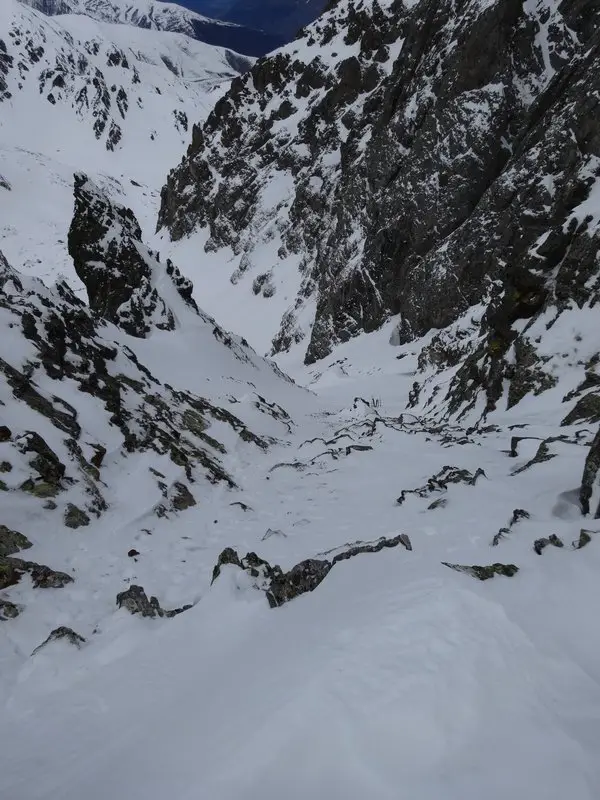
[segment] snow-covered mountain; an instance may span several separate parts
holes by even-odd
[[[47,15],[82,14],[99,21],[184,34],[205,43],[230,49],[251,56],[259,56],[273,49],[281,43],[279,38],[259,30],[254,26],[244,26],[206,17],[174,3],[161,2],[154,0],[21,0],[26,4]]]
[[[600,9],[597,2],[482,0],[338,1],[295,42],[231,79],[231,56],[180,35],[96,22],[81,15],[46,17],[13,1],[0,11],[0,235],[0,693],[0,771],[3,794],[19,800],[193,799],[496,800],[597,800],[600,793],[600,650],[596,635],[600,558],[600,353],[599,341]],[[161,195],[161,171],[173,166]]]
[[[60,273],[73,273],[65,237],[72,217],[73,173],[80,170],[91,174],[144,217],[145,206],[151,206],[168,168],[186,150],[192,122],[205,115],[214,101],[210,96],[249,62],[231,51],[197,42],[184,35],[112,25],[76,15],[49,18],[14,0],[7,0],[0,5],[0,235],[5,256],[20,269],[51,282]]]

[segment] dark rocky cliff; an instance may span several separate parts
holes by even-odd
[[[320,359],[338,342],[379,327],[391,315],[401,314],[396,341],[408,341],[433,329],[444,329],[479,302],[491,303],[479,334],[489,335],[497,361],[514,341],[513,323],[548,309],[593,303],[598,299],[597,219],[585,206],[600,169],[599,2],[476,2],[422,0],[418,3],[364,4],[337,2],[293,44],[257,64],[249,74],[235,80],[203,126],[195,128],[187,156],[169,176],[163,192],[159,223],[176,239],[208,227],[207,251],[230,246],[240,259],[233,281],[253,271],[262,244],[273,239],[279,244],[275,261],[263,265],[275,279],[286,271],[301,272],[296,300],[284,314],[272,343],[275,352],[305,338],[307,363]],[[315,318],[309,330],[299,319],[306,307]],[[283,187],[273,202],[272,185]]]
[[[143,337],[154,327],[163,330],[172,330],[176,327],[177,305],[197,313],[198,309],[192,297],[193,286],[168,259],[164,266],[156,255],[142,243],[142,231],[132,210],[115,202],[84,174],[76,174],[74,182],[75,211],[68,235],[69,253],[73,259],[75,271],[86,287],[91,310],[120,326],[131,335]]]

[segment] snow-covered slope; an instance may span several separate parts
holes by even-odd
[[[191,485],[198,505],[159,519],[147,509],[160,494],[151,468],[177,478],[167,456],[125,456],[118,447],[107,455],[101,472],[111,504],[102,521],[76,531],[48,529],[55,517],[31,515],[27,529],[35,546],[24,555],[75,575],[75,583],[62,589],[15,587],[2,594],[28,606],[17,619],[3,623],[5,699],[0,754],[5,791],[12,797],[104,800],[121,794],[151,800],[217,797],[221,800],[270,800],[343,795],[348,800],[414,798],[421,800],[527,797],[531,800],[595,800],[600,786],[596,742],[600,734],[599,649],[594,635],[600,562],[600,533],[595,522],[582,520],[577,495],[589,434],[583,425],[560,429],[547,404],[507,413],[485,431],[432,423],[403,411],[418,356],[409,346],[385,349],[392,327],[352,341],[308,375],[318,400],[283,386],[292,422],[270,421],[278,441],[265,451],[251,445],[227,447],[239,490],[212,490],[205,483]],[[257,576],[225,564],[211,587],[211,571],[222,548],[251,551],[286,570],[306,558],[331,559],[356,543],[408,533],[412,549],[389,547],[340,561],[316,588],[279,608],[270,608]],[[233,365],[201,323],[188,340],[201,361],[186,356],[177,332],[134,341],[108,327],[102,335],[127,346],[154,371],[177,385],[198,385],[197,362],[211,381]],[[113,596],[130,583],[141,584],[167,608],[200,601],[174,619],[144,619],[115,608]],[[29,655],[58,623],[74,628],[87,642],[56,641]],[[228,381],[233,413],[252,410],[248,384]],[[485,581],[442,564],[498,566],[499,572]],[[97,403],[90,401],[88,434],[98,441]],[[263,387],[266,373],[249,366],[251,380]],[[542,439],[548,439],[548,458],[533,459]],[[23,509],[6,521],[23,526]],[[139,553],[127,560],[129,546]]]
[[[193,120],[204,117],[213,101],[209,95],[236,74],[238,55],[192,40],[184,35],[101,23],[84,16],[47,17],[13,0],[0,3],[0,190],[0,235],[5,254],[14,265],[51,283],[59,273],[74,277],[66,246],[66,234],[71,220],[73,173],[80,170],[94,174],[97,179],[138,211],[143,219],[166,170],[185,149]]]
[[[177,4],[152,0],[21,0],[26,4],[48,15],[81,14],[100,21],[156,30],[181,33],[205,43],[232,49],[251,56],[258,56],[273,49],[280,43],[279,38],[256,29],[257,25],[244,26],[206,17]]]
[[[80,281],[78,297],[61,281],[50,287],[0,258],[0,791],[15,800],[199,800],[442,800],[596,800],[600,795],[600,648],[596,633],[600,591],[600,384],[597,165],[599,154],[597,3],[412,0],[391,5],[340,0],[301,40],[234,81],[203,124],[195,126],[187,155],[164,191],[161,220],[171,227],[148,238],[155,196],[149,176],[169,154],[152,140],[135,154],[135,138],[107,151],[107,137],[74,138],[81,151],[46,153],[41,131],[1,209],[20,224],[5,240],[16,253],[36,253],[28,272],[52,277],[59,263]],[[94,128],[93,110],[80,117],[69,99],[79,74],[70,71],[58,106],[39,94],[71,133]],[[2,49],[0,67],[12,96],[0,108],[16,109],[21,70]],[[288,308],[276,359],[296,384],[241,339],[266,349]],[[179,79],[158,94],[168,113]],[[28,22],[6,45],[26,49]],[[24,166],[30,169],[29,217]]]

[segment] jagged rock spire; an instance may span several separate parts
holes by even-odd
[[[68,238],[68,246],[77,274],[87,288],[90,308],[134,336],[145,337],[153,328],[173,330],[181,313],[198,312],[197,307],[192,297],[193,286],[168,259],[164,266],[155,254],[144,245],[140,226],[132,210],[117,203],[83,173],[75,174],[75,211]]]

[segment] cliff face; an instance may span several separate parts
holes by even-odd
[[[443,1],[385,3],[337,2],[294,43],[256,64],[248,75],[237,78],[202,127],[196,127],[186,158],[167,178],[159,220],[174,240],[208,227],[207,251],[230,247],[240,262],[231,279],[242,288],[269,286],[271,295],[282,285],[294,287],[295,301],[282,311],[280,326],[272,341],[275,353],[303,340],[308,364],[326,355],[336,343],[377,328],[391,315],[401,314],[396,341],[408,341],[436,328],[443,329],[485,298],[493,300],[480,332],[495,331],[496,353],[504,353],[514,337],[509,331],[516,319],[534,316],[550,304],[558,311],[573,303],[580,306],[597,299],[597,215],[591,211],[600,155],[599,72],[598,62],[600,2]]]
[[[120,326],[132,336],[143,337],[155,328],[162,330],[174,330],[183,312],[199,312],[192,296],[193,286],[169,260],[164,266],[156,255],[142,242],[142,231],[132,210],[113,201],[84,174],[75,174],[75,211],[68,237],[69,252],[73,260],[76,273],[86,287],[90,309]]]

